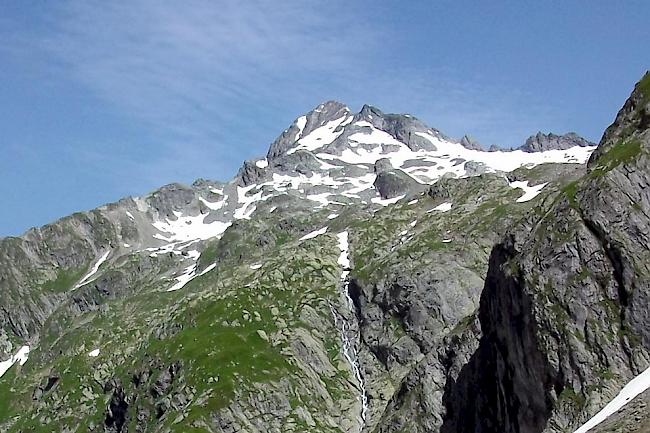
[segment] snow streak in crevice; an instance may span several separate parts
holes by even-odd
[[[73,291],[84,285],[89,283],[91,278],[98,272],[100,266],[105,262],[109,255],[111,251],[109,250],[103,254],[93,266],[91,270],[73,287]]]
[[[618,395],[613,399],[598,413],[573,433],[585,433],[592,429],[610,416],[618,411],[624,406],[631,401],[638,395],[650,388],[650,368],[648,368],[625,385]]]

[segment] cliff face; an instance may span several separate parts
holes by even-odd
[[[593,415],[632,378],[650,365],[650,325],[647,308],[650,300],[650,170],[650,134],[648,118],[650,111],[650,74],[646,74],[604,135],[588,166],[587,174],[577,181],[570,183],[552,203],[540,206],[517,226],[492,250],[489,269],[481,297],[479,316],[483,333],[478,348],[455,382],[447,387],[443,400],[446,408],[442,432],[559,432],[572,431]]]

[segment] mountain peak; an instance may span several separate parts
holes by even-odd
[[[293,147],[294,147],[296,142],[316,129],[334,120],[347,116],[350,112],[349,108],[344,104],[334,100],[330,100],[320,104],[308,113],[297,118],[270,146],[266,158],[270,160],[276,157],[283,154]]]
[[[314,113],[335,113],[341,110],[349,110],[347,105],[335,100],[329,100],[320,104],[308,113],[307,116]]]
[[[368,120],[370,118],[371,120],[373,116],[383,117],[385,115],[384,114],[381,110],[374,106],[368,104],[364,104],[361,109],[357,116],[360,119]]]

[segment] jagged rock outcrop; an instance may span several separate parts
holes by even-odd
[[[382,164],[379,164],[379,169],[376,163],[375,171],[377,174],[373,185],[377,190],[382,199],[388,199],[403,195],[412,194],[422,190],[426,187],[418,182],[402,170],[394,169],[386,167]]]
[[[483,149],[482,145],[471,137],[467,135],[465,135],[460,139],[460,144],[464,147],[471,150],[483,150]]]
[[[243,165],[240,169],[236,176],[238,180],[238,185],[243,187],[260,182],[264,177],[267,171],[263,168],[258,166],[255,161],[245,161]]]
[[[349,109],[342,103],[335,101],[328,101],[316,107],[315,109],[295,120],[292,125],[279,136],[270,146],[266,157],[270,161],[283,154],[288,150],[293,147],[296,141],[305,136],[317,128],[323,126],[328,122],[342,117],[349,113]]]
[[[538,152],[552,150],[564,150],[577,146],[581,147],[594,146],[597,144],[588,141],[573,132],[571,132],[561,135],[557,135],[552,133],[546,134],[539,132],[538,133],[529,137],[526,141],[519,149],[528,152]]]
[[[650,72],[646,72],[645,76],[637,85],[633,92],[617,115],[615,122],[606,129],[601,143],[591,156],[589,164],[592,165],[613,147],[630,136],[632,133],[646,130],[650,128]]]
[[[496,152],[500,150],[500,149],[497,145],[493,144],[488,148],[489,153],[490,152]]]
[[[650,75],[646,74],[601,140],[598,153],[590,160],[587,175],[565,188],[559,197],[513,228],[508,236],[493,249],[479,313],[483,334],[478,348],[455,382],[447,388],[444,399],[447,412],[441,432],[564,432],[574,430],[603,406],[623,385],[650,365],[650,334],[648,305],[650,301],[650,217],[650,131],[645,121]]]
[[[435,146],[429,141],[417,133],[430,133],[434,136],[447,139],[440,131],[429,128],[422,122],[418,119],[410,115],[392,114],[386,114],[377,108],[369,105],[364,105],[355,120],[367,121],[375,127],[388,133],[396,139],[406,144],[412,150],[424,149],[427,150],[435,150]]]

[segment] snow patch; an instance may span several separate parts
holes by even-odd
[[[214,264],[211,264],[202,271],[198,276],[200,276],[204,275],[209,272],[215,268],[217,264],[216,263],[212,263]]]
[[[236,209],[233,217],[236,219],[249,219],[252,214],[256,209],[255,203],[270,198],[270,196],[262,197],[263,192],[259,191],[252,195],[248,196],[247,193],[257,186],[258,190],[262,185],[253,184],[246,187],[237,187],[237,192],[238,202],[242,205]]]
[[[216,202],[210,202],[203,198],[204,197],[199,197],[199,200],[207,207],[212,210],[218,210],[222,208],[225,204],[226,203],[226,199],[225,198]]]
[[[382,199],[379,197],[372,198],[371,201],[372,203],[377,204],[384,206],[387,206],[396,203],[400,200],[405,197],[405,195],[401,195],[396,197],[388,199]]]
[[[346,278],[349,272],[350,262],[348,254],[349,250],[348,234],[347,230],[337,234],[338,244],[339,248],[341,252],[338,259],[337,263],[344,268],[343,274],[341,278],[344,279]]]
[[[468,149],[459,144],[446,141],[427,133],[416,132],[415,134],[428,140],[436,146],[436,151],[427,153],[438,156],[444,154],[451,160],[459,158],[468,161],[482,162],[492,170],[509,172],[514,170],[519,167],[524,166],[532,167],[544,163],[571,163],[584,164],[587,160],[595,148],[594,146],[581,147],[577,146],[564,150],[551,150],[540,152],[525,152],[521,150],[488,152],[477,150]]]
[[[153,235],[154,238],[170,242],[175,242],[193,240],[204,240],[222,235],[232,222],[227,222],[215,221],[209,224],[204,222],[207,215],[188,216],[184,216],[179,212],[174,212],[176,220],[165,219],[165,221],[157,221],[152,224],[158,231],[165,234],[157,234]]]
[[[292,154],[298,150],[304,150],[313,151],[333,142],[343,131],[342,129],[335,131],[348,117],[348,112],[341,117],[328,122],[324,125],[312,131],[305,136],[300,138],[297,142],[298,145],[288,150],[287,155]]]
[[[613,399],[598,413],[573,433],[585,433],[619,410],[641,393],[650,388],[650,367],[633,379],[621,390],[617,396]]]
[[[259,160],[256,161],[255,164],[258,168],[263,168],[261,169],[268,167],[268,162],[266,158],[265,159]]]
[[[253,264],[249,266],[250,269],[255,270],[260,269],[262,266],[262,264],[260,263],[256,264]]]
[[[518,188],[524,190],[524,194],[515,201],[518,202],[526,202],[534,198],[541,193],[541,191],[548,183],[548,182],[532,186],[528,186],[529,181],[516,181],[509,183],[510,187],[514,188]]]
[[[95,349],[91,351],[88,354],[89,357],[97,357],[100,353],[100,349]]]
[[[8,359],[0,362],[0,378],[17,362],[22,366],[27,361],[30,350],[29,346],[25,345],[20,348],[16,353]]]
[[[325,193],[307,195],[306,198],[310,200],[315,201],[319,203],[319,208],[324,207],[331,203],[327,198],[335,194],[329,193]]]
[[[300,116],[296,121],[296,125],[298,129],[298,131],[295,136],[294,141],[298,141],[301,137],[307,120],[306,116]]]
[[[196,277],[196,270],[197,264],[193,262],[191,265],[185,268],[183,272],[180,276],[176,277],[176,284],[175,284],[167,290],[168,292],[180,290],[188,283]],[[200,252],[193,250],[188,252],[188,256],[195,262],[200,256]],[[200,274],[200,275],[204,275],[205,271]]]
[[[193,279],[196,266],[197,265],[193,264],[187,267],[180,276],[179,275],[176,279],[177,282],[171,287],[167,290],[168,292],[180,290],[188,283]]]
[[[428,213],[436,211],[441,212],[446,212],[452,209],[453,204],[449,202],[445,202],[427,211]]]
[[[89,273],[85,276],[77,283],[73,289],[74,290],[80,287],[89,282],[90,278],[96,274],[101,264],[105,262],[109,255],[111,251],[109,250],[99,258],[99,259],[93,266]]]
[[[305,235],[299,239],[301,241],[311,239],[316,237],[327,232],[328,227],[323,227],[323,228],[313,231]]]

